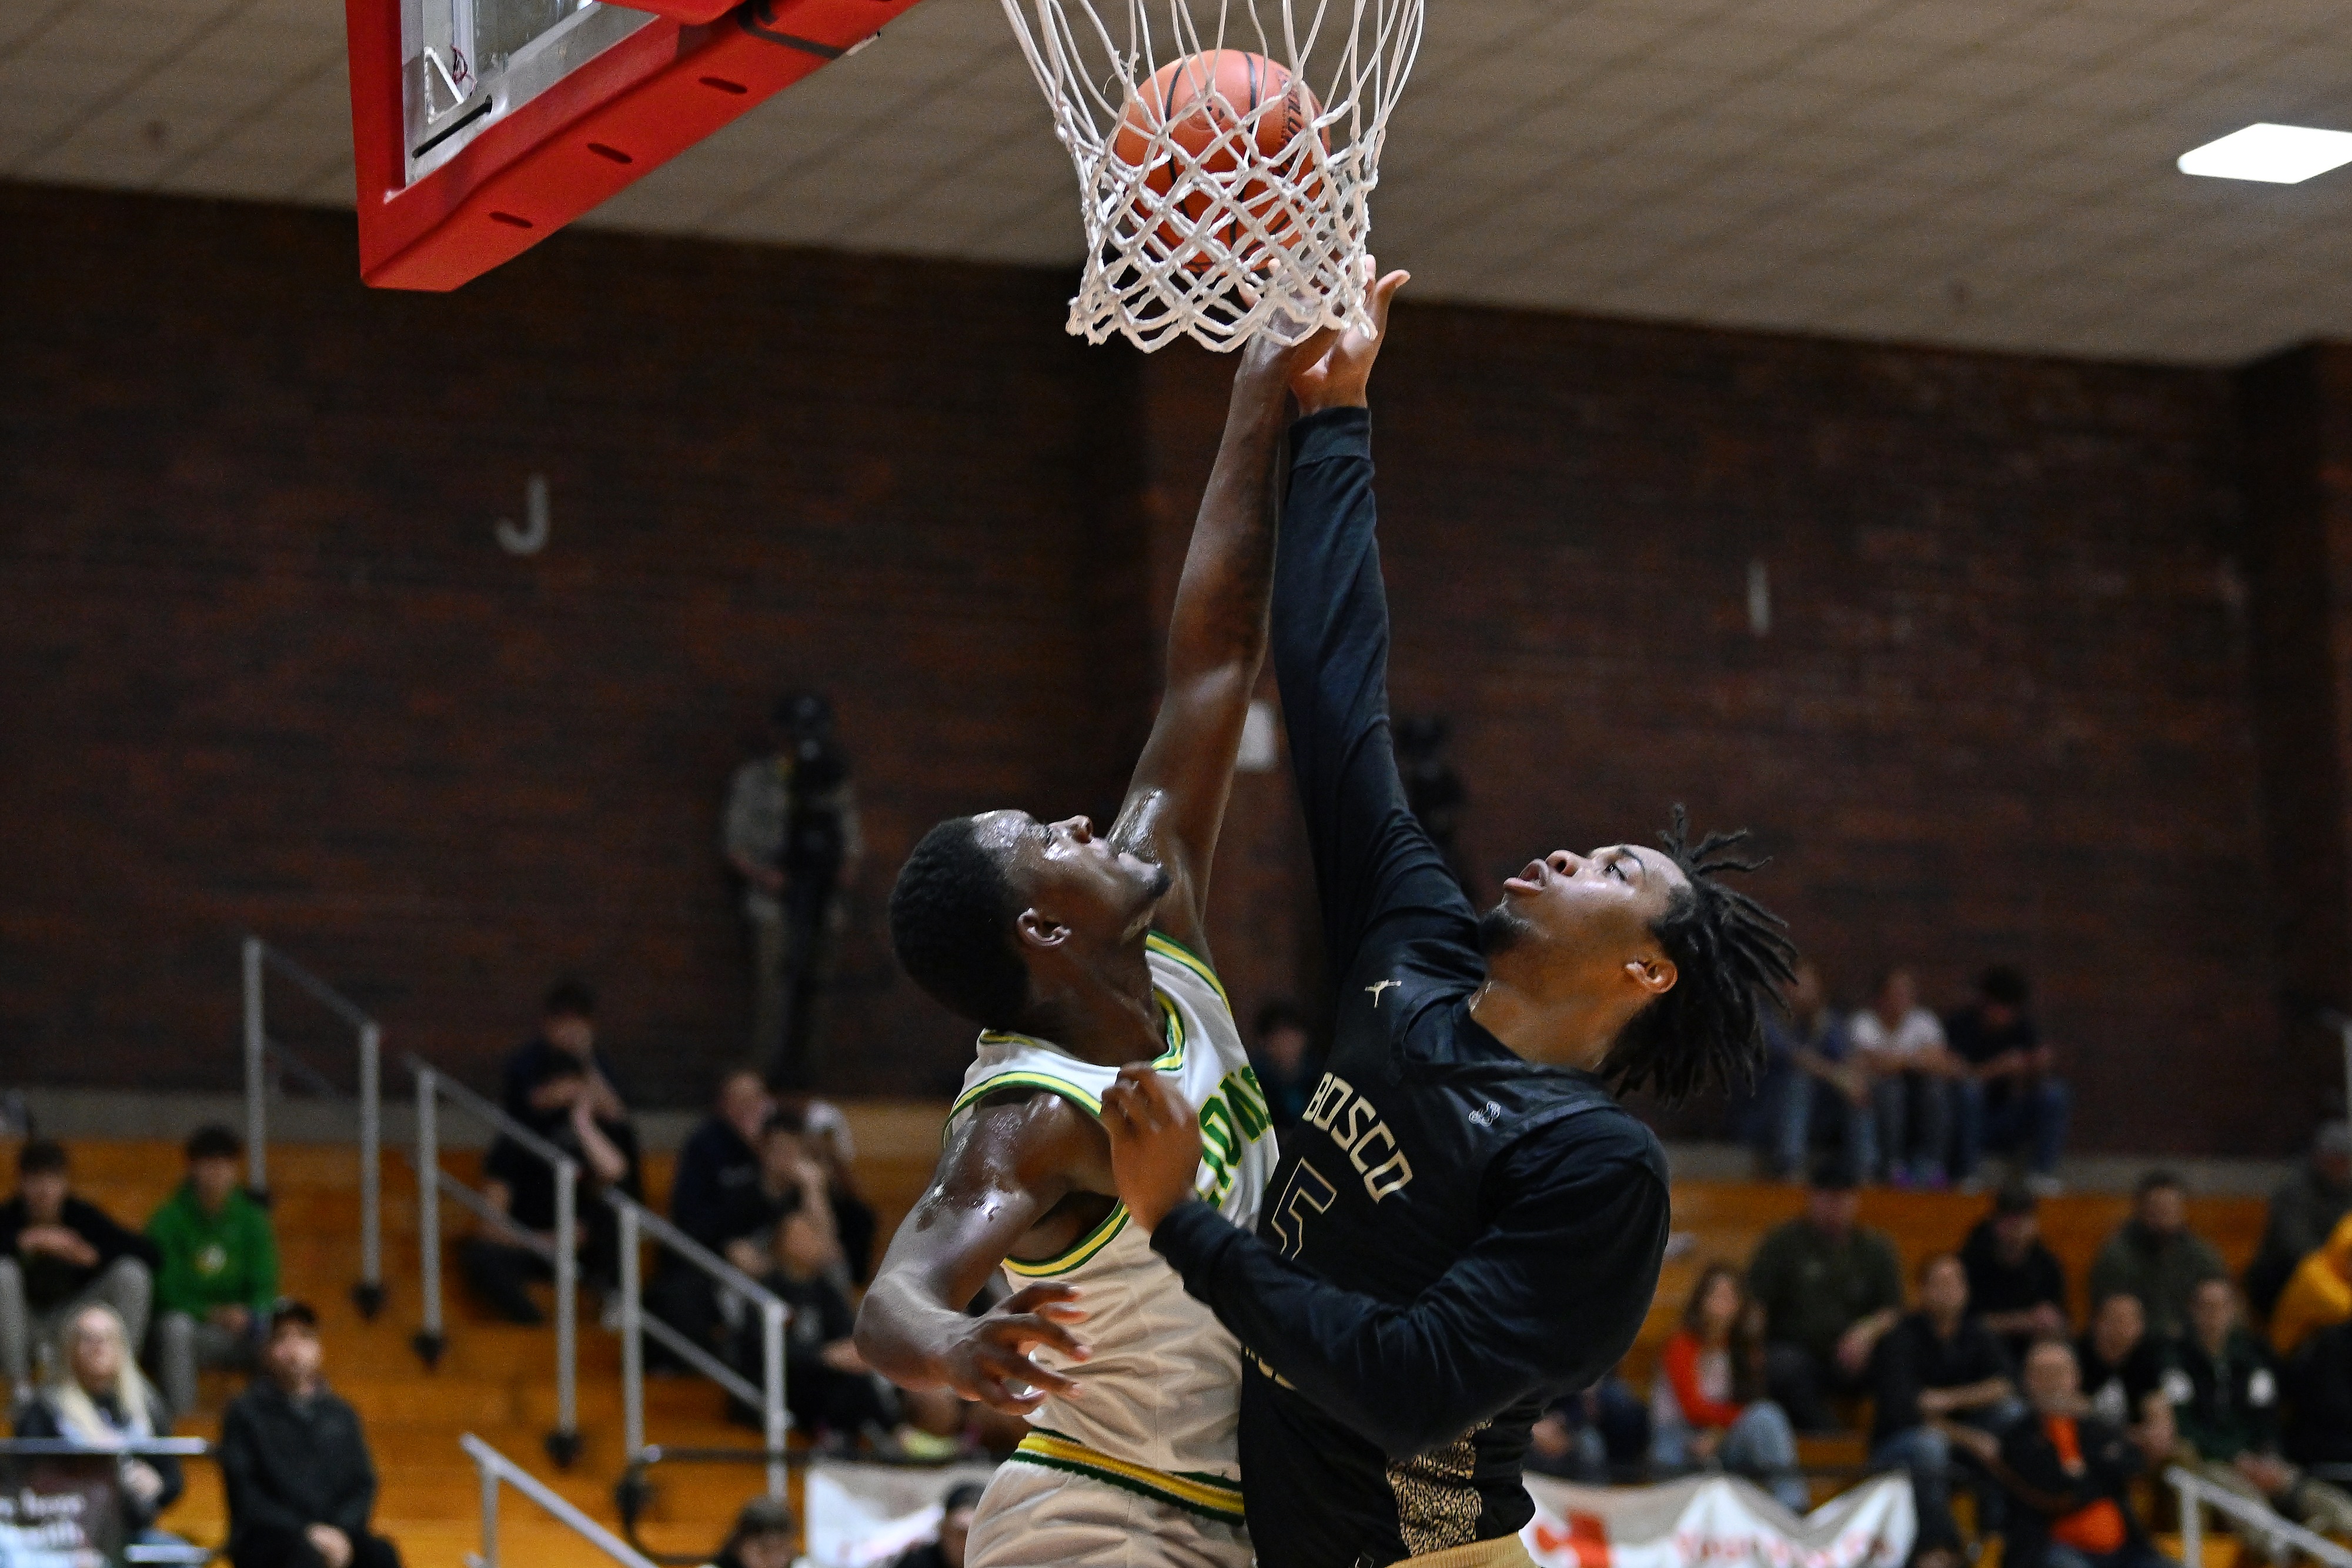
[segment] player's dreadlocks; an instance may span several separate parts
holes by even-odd
[[[1760,1004],[1792,978],[1798,952],[1782,920],[1750,897],[1717,880],[1726,873],[1754,871],[1766,862],[1739,853],[1748,832],[1711,833],[1692,845],[1685,809],[1677,803],[1660,841],[1688,880],[1652,931],[1678,971],[1677,983],[1629,1023],[1612,1047],[1601,1071],[1623,1092],[1648,1086],[1664,1100],[1677,1101],[1711,1082],[1726,1087],[1752,1079],[1762,1052]]]

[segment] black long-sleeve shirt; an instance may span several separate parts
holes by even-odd
[[[0,1255],[16,1260],[22,1269],[26,1302],[34,1311],[46,1311],[73,1299],[97,1277],[124,1257],[135,1258],[152,1270],[160,1267],[160,1254],[148,1238],[121,1225],[95,1205],[72,1195],[64,1199],[58,1223],[79,1236],[96,1252],[96,1260],[85,1269],[47,1252],[26,1254],[21,1248],[21,1233],[34,1224],[21,1192],[0,1205]]]
[[[232,1551],[244,1534],[257,1528],[298,1533],[314,1523],[326,1523],[354,1538],[368,1529],[378,1484],[359,1417],[349,1404],[323,1388],[299,1401],[268,1378],[261,1378],[230,1404],[225,1413],[217,1455],[227,1497]]]
[[[1246,1347],[1240,1454],[1253,1542],[1269,1568],[1354,1568],[1514,1533],[1533,1511],[1520,1478],[1528,1428],[1548,1401],[1597,1381],[1634,1339],[1654,1292],[1668,1229],[1667,1173],[1657,1140],[1590,1074],[1524,1061],[1470,1018],[1468,998],[1486,976],[1474,910],[1403,800],[1386,713],[1387,613],[1376,549],[1367,413],[1335,409],[1298,423],[1274,592],[1274,649],[1298,787],[1313,848],[1327,951],[1339,987],[1329,1067],[1286,1152],[1255,1238],[1192,1202],[1164,1220],[1152,1242]]]

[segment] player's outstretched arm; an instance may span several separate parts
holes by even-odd
[[[964,1312],[1024,1235],[1075,1186],[1067,1173],[1102,1164],[1102,1135],[1090,1117],[1063,1098],[1049,1092],[982,1103],[953,1127],[931,1184],[898,1228],[859,1311],[854,1339],[866,1364],[900,1386],[918,1390],[945,1385],[1002,1411],[1026,1416],[1047,1393],[1076,1393],[1073,1381],[1035,1363],[1031,1353],[1042,1344],[1081,1362],[1087,1351],[1069,1327],[1086,1317],[1066,1285],[1031,1285],[977,1319]]]
[[[1522,1399],[1586,1387],[1608,1372],[1630,1347],[1655,1289],[1670,1212],[1662,1164],[1638,1127],[1580,1137],[1572,1151],[1559,1146],[1573,1118],[1527,1137],[1494,1173],[1496,1189],[1513,1195],[1476,1242],[1407,1307],[1331,1285],[1295,1259],[1318,1255],[1311,1212],[1291,1211],[1282,1250],[1230,1224],[1190,1191],[1200,1139],[1194,1114],[1149,1071],[1129,1069],[1103,1097],[1103,1125],[1110,1139],[1116,1183],[1132,1221],[1150,1230],[1152,1246],[1252,1354],[1336,1419],[1365,1435],[1394,1458],[1411,1456],[1451,1441]],[[1326,1179],[1358,1179],[1343,1166]]]
[[[1273,474],[1294,374],[1318,358],[1332,335],[1324,332],[1292,349],[1262,335],[1245,347],[1236,372],[1220,449],[1195,523],[1170,622],[1161,706],[1133,776],[1113,839],[1166,868],[1172,879],[1155,922],[1178,939],[1202,951],[1206,888],[1250,699],[1265,656],[1277,516]]]
[[[1407,809],[1388,730],[1389,618],[1377,545],[1368,392],[1370,375],[1387,335],[1388,307],[1409,275],[1395,271],[1380,279],[1372,297],[1378,336],[1349,333],[1293,382],[1304,415],[1292,431],[1291,478],[1276,564],[1271,639],[1297,782],[1315,860],[1327,955],[1335,982],[1345,986],[1368,934],[1383,915],[1410,911],[1447,922],[1466,943],[1473,915],[1444,862]]]

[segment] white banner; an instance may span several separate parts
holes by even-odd
[[[1870,1479],[1800,1519],[1755,1485],[1735,1477],[1700,1476],[1658,1486],[1593,1489],[1528,1475],[1526,1483],[1538,1509],[1522,1539],[1542,1568],[1902,1568],[1915,1542],[1916,1516],[1908,1478],[1900,1471]],[[937,1469],[818,1461],[806,1474],[807,1563],[810,1568],[873,1568],[936,1536],[943,1496],[958,1484],[987,1481],[994,1467],[982,1462]]]
[[[810,1465],[805,1476],[806,1562],[812,1568],[867,1568],[890,1562],[909,1547],[936,1539],[946,1493],[966,1482],[986,1483],[995,1469],[993,1463],[979,1462],[934,1469],[822,1461]]]
[[[1801,1519],[1751,1482],[1726,1476],[1699,1476],[1657,1486],[1598,1489],[1576,1486],[1530,1474],[1525,1481],[1538,1511],[1522,1535],[1530,1552],[1543,1568],[1898,1568],[1909,1556],[1917,1526],[1908,1476],[1896,1472],[1867,1479]]]

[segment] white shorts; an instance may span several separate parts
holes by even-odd
[[[1015,1458],[999,1467],[978,1506],[968,1546],[967,1568],[1249,1568],[1255,1560],[1245,1527],[1087,1475],[1052,1469]]]

